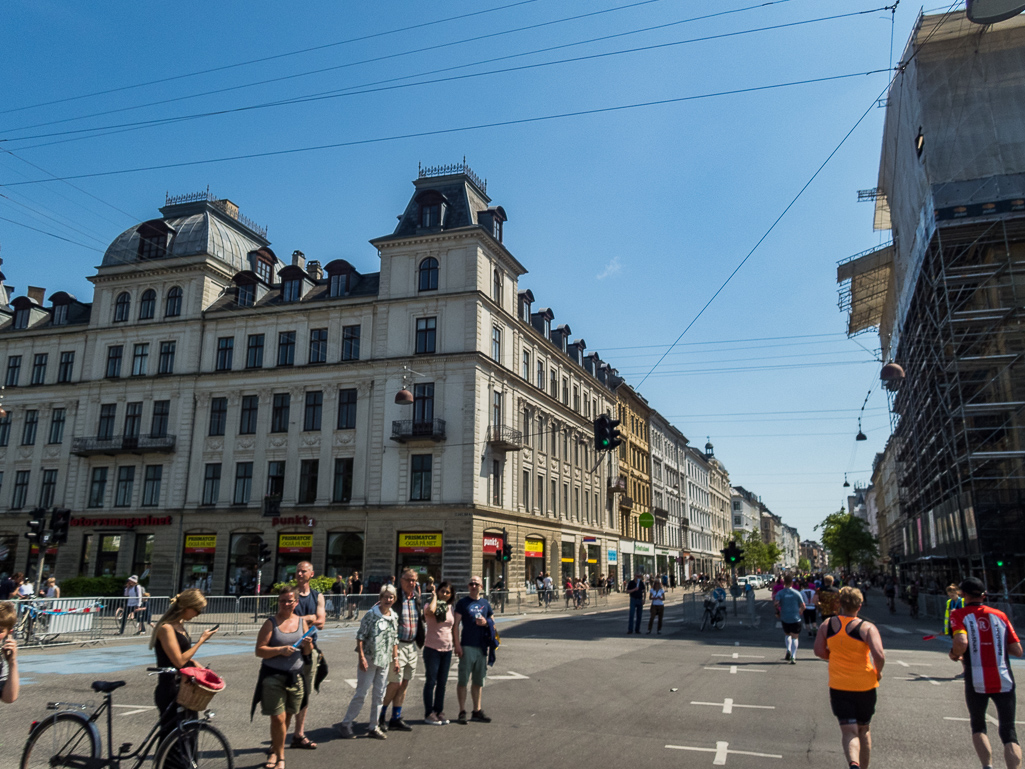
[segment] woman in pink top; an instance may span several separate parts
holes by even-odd
[[[444,715],[443,708],[446,685],[453,654],[453,627],[455,620],[452,602],[452,589],[449,581],[442,581],[436,587],[431,600],[424,613],[426,621],[426,636],[423,650],[426,678],[423,694],[425,713],[425,723],[429,725],[442,725],[451,723]]]

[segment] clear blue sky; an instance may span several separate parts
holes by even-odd
[[[882,70],[902,51],[920,8],[910,5],[820,22],[821,17],[880,9],[884,2],[653,0],[555,0],[424,3],[86,3],[73,0],[10,0],[0,34],[3,93],[0,121],[0,218],[0,251],[7,280],[22,292],[29,283],[91,299],[90,276],[109,242],[130,225],[155,216],[166,195],[209,189],[266,227],[278,255],[301,249],[313,260],[349,259],[363,272],[379,269],[370,239],[390,232],[409,198],[418,165],[468,161],[509,215],[505,243],[530,271],[520,283],[636,386],[885,88],[887,73],[540,121],[441,133],[452,129]],[[733,481],[755,492],[804,537],[844,499],[843,477],[867,482],[873,456],[889,435],[885,397],[876,388],[862,423],[870,440],[855,444],[857,411],[879,372],[871,354],[843,334],[845,319],[836,306],[835,262],[882,241],[871,229],[872,205],[856,202],[856,190],[876,186],[883,109],[871,112],[801,198],[640,391],[699,447],[710,436]],[[37,183],[26,182],[431,132],[435,134],[290,154]],[[290,104],[169,122],[173,118],[293,100]],[[333,91],[346,95],[295,103],[296,98]],[[875,336],[856,340],[874,351]],[[585,60],[523,68],[583,56]]]

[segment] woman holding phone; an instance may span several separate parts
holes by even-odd
[[[256,655],[263,660],[259,674],[256,695],[261,705],[261,712],[270,718],[271,750],[265,769],[284,769],[284,743],[291,718],[300,711],[304,697],[304,683],[301,673],[304,655],[309,656],[313,648],[312,638],[305,636],[309,629],[309,621],[294,613],[298,600],[297,588],[286,585],[279,590],[277,613],[266,621],[259,632],[255,650]]]

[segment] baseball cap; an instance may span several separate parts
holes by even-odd
[[[959,586],[962,593],[968,596],[982,596],[986,592],[985,587],[980,579],[973,577],[969,577],[962,581]]]

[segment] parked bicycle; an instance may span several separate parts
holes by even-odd
[[[710,624],[714,629],[721,630],[725,628],[727,614],[725,605],[711,598],[704,599],[704,612],[700,629],[704,631]]]
[[[179,769],[183,766],[191,768],[234,769],[233,751],[226,737],[208,721],[215,715],[208,710],[196,718],[180,718],[174,729],[162,740],[158,740],[160,718],[135,750],[131,743],[121,743],[115,755],[113,743],[112,692],[125,685],[126,681],[93,681],[92,691],[103,694],[103,703],[90,714],[88,705],[59,702],[49,702],[46,709],[57,711],[33,723],[22,754],[20,769],[119,769],[133,761],[132,769],[138,769],[148,760],[151,749],[155,747],[153,769]],[[101,757],[102,741],[96,722],[106,712],[107,750],[106,758]],[[149,674],[178,673],[175,668],[148,668]],[[180,703],[172,703],[168,708],[176,708],[180,715],[188,712]]]
[[[22,613],[12,631],[13,636],[18,640],[21,645],[29,645],[34,641],[41,644],[57,636],[49,632],[49,618],[42,609],[30,603],[18,607]]]

